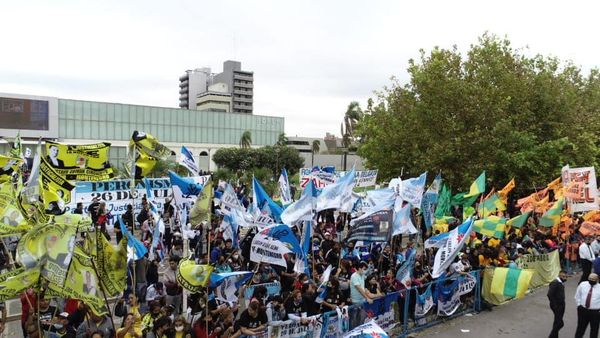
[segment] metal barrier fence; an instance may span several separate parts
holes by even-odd
[[[270,322],[268,331],[259,337],[287,337],[294,338],[305,337],[336,338],[362,324],[368,319],[374,319],[380,327],[394,337],[405,337],[409,334],[435,325],[447,320],[469,313],[481,310],[481,272],[477,270],[472,272],[467,276],[454,276],[447,278],[440,278],[435,281],[424,285],[387,294],[369,303],[350,305],[336,311],[331,311],[315,316],[307,318],[304,323],[290,320],[279,322]]]

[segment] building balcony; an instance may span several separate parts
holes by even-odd
[[[186,93],[184,93],[180,95],[179,99],[181,100],[185,99],[186,101],[188,98],[188,94]]]
[[[181,94],[188,93],[188,88],[181,88],[179,92]]]
[[[248,95],[252,96],[253,95],[253,91],[251,90],[247,90],[235,88],[234,87],[233,94],[244,95]]]
[[[250,89],[253,89],[253,84],[249,84],[236,82],[234,80],[234,87],[238,87]]]
[[[251,98],[238,97],[234,97],[233,100],[234,103],[238,102],[253,103],[253,99]]]
[[[180,82],[179,86],[182,87],[188,87],[189,83],[189,82],[186,78],[186,80]]]
[[[247,111],[252,111],[252,106],[241,105],[233,103],[233,108],[234,110]]]
[[[189,76],[187,73],[179,77],[179,80],[182,81],[186,80],[190,77]]]
[[[234,73],[233,76],[234,80],[249,81],[253,82],[253,76],[251,75],[247,75],[238,73]]]

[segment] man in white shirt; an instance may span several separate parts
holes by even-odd
[[[584,335],[589,323],[590,326],[590,337],[598,337],[598,332],[600,321],[600,287],[598,284],[598,274],[593,273],[589,275],[588,280],[580,283],[576,290],[575,299],[577,306],[578,321],[575,336],[575,338],[582,338]]]
[[[597,235],[596,237],[591,244],[592,250],[596,257],[600,254],[600,235]]]
[[[583,243],[581,243],[579,247],[579,256],[582,267],[582,275],[579,284],[587,280],[590,274],[592,269],[593,263],[596,257],[591,246],[592,241],[592,237],[586,236]]]

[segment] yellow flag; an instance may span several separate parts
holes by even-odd
[[[89,181],[94,181],[109,180],[114,177],[113,170],[108,161],[108,155],[111,144],[106,142],[100,143],[77,145],[63,144],[50,141],[46,141],[46,160],[55,170],[55,171],[68,180]]]
[[[187,290],[193,293],[195,292],[199,292],[202,287],[206,287],[209,281],[212,272],[214,268],[209,265],[196,265],[193,261],[185,259],[180,261],[179,266],[177,270],[176,277],[178,284]]]
[[[498,193],[501,199],[506,200],[508,195],[516,185],[515,180],[514,178],[507,183],[505,187],[498,191]]]
[[[32,269],[18,269],[14,272],[18,272],[16,275],[12,274],[11,276],[0,282],[0,301],[4,301],[10,299],[18,297],[22,292],[35,285],[38,283],[40,272],[38,268],[34,268]],[[10,272],[5,274],[11,274]]]
[[[127,253],[127,241],[126,237],[122,238],[116,250],[101,233],[97,231],[94,236],[88,236],[86,247],[88,251],[94,260],[97,268],[99,276],[102,280],[108,296],[115,296],[119,294],[124,290],[126,285]]]
[[[41,275],[47,280],[60,285],[64,284],[64,280],[67,272],[68,267],[71,261],[75,244],[76,227],[72,227],[56,224],[40,224],[22,236],[17,247],[17,261],[27,268],[31,268],[38,266],[42,266]]]
[[[46,214],[51,214],[56,215],[64,213],[66,204],[68,204],[71,200],[71,192],[75,187],[53,169],[43,157],[40,163],[40,188]]]
[[[196,225],[200,224],[201,222],[206,221],[210,224],[211,220],[211,212],[212,194],[213,190],[212,185],[214,184],[210,180],[204,187],[201,194],[198,198],[196,203],[190,212],[190,218],[191,224]]]
[[[91,257],[85,254],[80,248],[76,247],[74,251],[73,258],[67,274],[65,286],[59,285],[55,283],[49,283],[48,286],[49,293],[53,296],[71,298],[80,300],[91,308],[94,313],[99,315],[107,313],[108,311],[105,305],[100,282],[94,270]]]
[[[22,159],[14,157],[11,157],[0,155],[0,183],[8,181],[11,179],[12,174],[18,170],[19,166],[23,163]]]
[[[151,135],[143,132],[134,131],[130,140],[128,149],[129,159],[129,163],[126,167],[130,175],[134,174],[135,179],[140,179],[146,176],[153,168],[159,159],[166,160],[169,156],[176,155],[169,148],[158,142],[158,140]]]
[[[0,237],[8,235],[20,233],[21,232],[25,232],[31,228],[27,221],[23,216],[17,205],[16,198],[16,193],[11,182],[7,182],[0,185]]]

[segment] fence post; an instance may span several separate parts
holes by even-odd
[[[408,331],[408,325],[410,296],[410,288],[408,288],[404,290],[405,294],[404,301],[403,322],[403,331],[402,333],[404,337]]]

